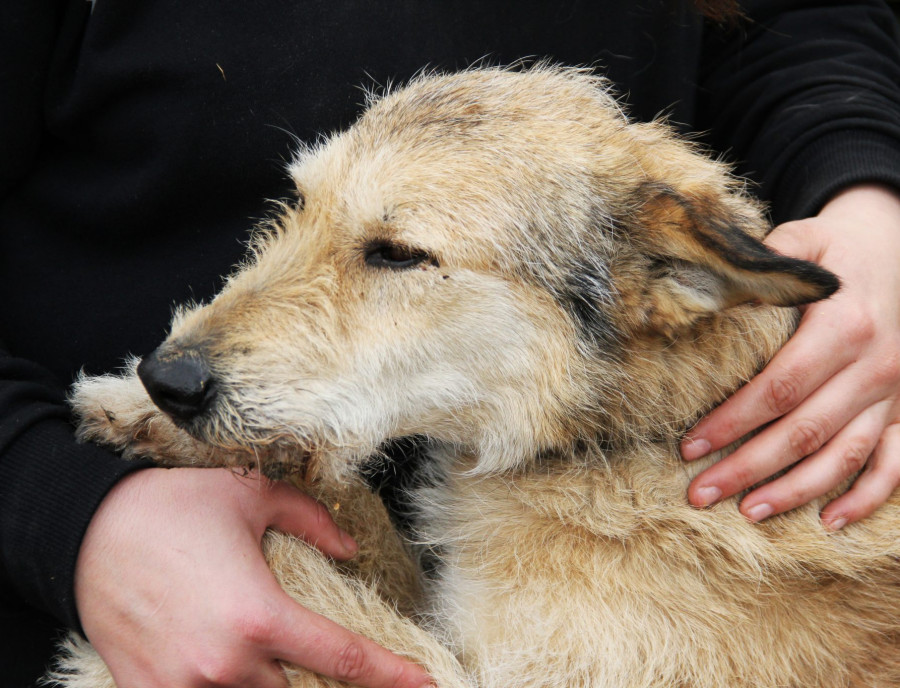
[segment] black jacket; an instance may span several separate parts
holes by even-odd
[[[63,399],[66,387],[81,367],[94,374],[114,369],[127,353],[145,354],[163,338],[173,303],[212,296],[225,272],[239,259],[249,228],[267,212],[266,200],[291,194],[284,170],[296,138],[307,141],[354,121],[364,97],[359,86],[403,82],[422,68],[457,69],[477,63],[508,64],[520,58],[549,58],[562,63],[594,66],[612,79],[634,117],[645,120],[663,114],[685,131],[696,132],[758,182],[777,222],[813,214],[832,193],[854,182],[879,181],[900,187],[900,59],[892,13],[879,1],[744,0],[746,17],[730,28],[706,24],[687,0],[585,1],[400,0],[390,3],[326,0],[304,2],[59,0],[1,3],[0,16],[0,385],[0,631],[15,631],[0,644],[0,685],[24,685],[44,662],[53,628],[78,625],[71,580],[80,539],[96,506],[116,480],[135,467],[98,448],[76,445]]]

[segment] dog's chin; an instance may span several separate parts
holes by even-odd
[[[315,473],[315,463],[311,460],[314,452],[310,451],[298,450],[291,455],[287,460],[268,458],[260,463],[259,468],[261,474],[272,481],[297,480],[306,483],[313,479],[311,473]]]
[[[289,481],[303,483],[314,483],[320,478],[325,467],[319,459],[321,454],[315,447],[281,443],[237,444],[229,442],[206,443],[213,448],[212,456],[221,458],[215,460],[221,465],[248,471],[256,471],[267,478],[277,481]]]
[[[227,467],[244,471],[256,471],[268,478],[275,480],[298,480],[305,481],[313,477],[318,471],[316,458],[320,453],[315,443],[293,434],[248,432],[241,426],[239,434],[225,431],[225,424],[218,422],[215,417],[205,416],[187,421],[171,417],[174,424],[198,445],[193,465],[201,465],[209,467]]]
[[[242,426],[239,433],[223,432],[223,425],[208,419],[195,419],[189,422],[176,422],[180,429],[198,443],[209,449],[204,465],[228,467],[246,471],[255,471],[272,480],[281,480],[310,484],[326,479],[333,483],[343,483],[355,477],[363,477],[373,463],[378,463],[381,455],[378,442],[371,445],[336,446],[326,441],[303,435],[297,432],[250,430]]]
[[[272,480],[289,480],[293,482],[314,483],[323,478],[334,483],[341,483],[360,478],[369,482],[371,476],[385,472],[402,472],[414,457],[420,456],[426,446],[433,446],[435,441],[422,435],[395,437],[371,438],[337,445],[311,432],[285,427],[262,427],[236,414],[221,414],[221,408],[213,407],[203,414],[188,420],[171,417],[177,427],[206,449],[200,462],[204,465],[229,467],[240,470],[255,471]]]

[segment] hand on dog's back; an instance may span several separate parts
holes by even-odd
[[[118,484],[103,503],[87,533],[76,567],[76,598],[86,634],[109,667],[119,688],[146,686],[282,686],[287,684],[277,660],[281,659],[331,677],[372,688],[413,688],[430,682],[425,671],[294,603],[278,586],[263,557],[259,542],[268,527],[300,536],[333,558],[346,559],[354,555],[357,545],[335,525],[323,506],[292,488],[262,479],[241,477],[226,469],[150,469],[136,472]]]

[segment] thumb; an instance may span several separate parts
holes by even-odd
[[[311,544],[330,557],[343,560],[353,557],[358,550],[358,545],[348,533],[337,526],[325,506],[313,498],[288,484],[280,482],[272,482],[266,496],[268,513],[267,526],[298,537]]]
[[[806,220],[789,222],[776,226],[763,242],[770,248],[780,254],[789,257],[821,264],[828,242],[823,232],[815,230],[816,221],[814,217]]]

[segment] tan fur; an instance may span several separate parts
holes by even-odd
[[[818,520],[819,502],[754,526],[740,515],[734,498],[705,511],[687,506],[686,485],[714,457],[688,466],[678,458],[677,441],[685,429],[759,370],[787,339],[796,321],[792,306],[829,295],[837,283],[822,270],[768,253],[758,242],[768,229],[762,212],[724,168],[675,138],[664,124],[629,124],[601,81],[581,71],[540,67],[518,72],[490,69],[424,77],[375,101],[355,127],[301,154],[291,169],[304,202],[287,208],[255,244],[253,255],[212,303],[180,312],[161,352],[204,356],[220,392],[210,411],[181,429],[152,407],[134,374],[81,381],[72,399],[86,437],[171,464],[192,456],[203,465],[259,466],[272,475],[298,469],[373,553],[350,572],[337,572],[313,551],[283,537],[270,539],[268,554],[284,585],[309,606],[424,664],[441,685],[702,688],[832,688],[900,685],[900,514],[896,497],[864,522],[829,535]],[[417,600],[417,575],[386,519],[373,524],[371,496],[359,491],[355,473],[387,438],[427,435],[429,486],[412,491],[421,543],[439,552],[440,562],[423,600]],[[414,265],[394,270],[371,257],[385,247],[422,258]],[[67,672],[76,675],[90,664],[83,647],[70,655]],[[425,614],[426,635],[403,615],[416,603]],[[317,678],[291,668],[292,685],[316,685]]]

